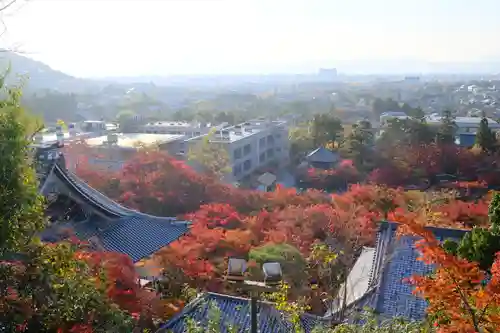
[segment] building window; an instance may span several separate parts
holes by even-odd
[[[242,171],[242,167],[241,164],[237,164],[239,165],[235,165],[233,169],[233,175],[236,176],[240,175]]]
[[[274,137],[271,135],[270,134],[267,138],[267,144],[270,145],[274,144]]]
[[[241,148],[237,148],[236,150],[235,148],[233,155],[234,155],[234,159],[236,160],[242,157],[242,153]]]
[[[265,138],[261,138],[259,141],[259,147],[261,148],[265,147],[266,142]]]
[[[280,153],[282,149],[283,148],[276,148],[276,152]]]
[[[251,146],[252,145],[248,144],[244,146],[244,152],[243,152],[245,156],[249,154],[251,151]]]
[[[281,137],[281,133],[278,133],[275,135],[277,139],[280,139]]]
[[[267,149],[267,158],[272,158],[274,155],[274,151],[273,149],[269,149],[268,151]]]
[[[244,163],[243,167],[244,171],[248,171],[251,167],[252,164],[250,158],[248,161],[247,159]]]
[[[266,154],[265,153],[261,153],[259,157],[259,163],[264,163],[266,158]]]

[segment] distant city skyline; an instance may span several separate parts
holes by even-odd
[[[350,0],[139,0],[32,0],[4,14],[3,19],[8,29],[1,39],[2,46],[17,48],[28,56],[45,63],[53,68],[78,77],[157,76],[180,75],[301,73],[315,72],[320,68],[337,68],[340,73],[379,73],[396,71],[419,72],[429,70],[427,63],[455,63],[474,63],[474,66],[487,67],[491,63],[495,71],[500,71],[500,45],[496,41],[500,26],[496,13],[500,12],[500,0],[405,0]]]

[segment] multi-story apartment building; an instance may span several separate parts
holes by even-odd
[[[222,145],[228,152],[231,162],[232,174],[225,177],[226,181],[236,182],[252,174],[259,169],[264,168],[272,164],[279,166],[283,166],[289,163],[289,148],[288,127],[286,121],[274,121],[257,119],[233,126],[220,129],[215,132],[210,142],[214,144]],[[187,150],[192,145],[197,144],[202,137],[195,137],[185,141],[188,143]]]

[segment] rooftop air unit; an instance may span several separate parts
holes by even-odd
[[[229,140],[230,138],[230,132],[226,130],[222,131],[221,130],[221,135],[223,140]]]

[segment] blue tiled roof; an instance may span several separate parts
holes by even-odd
[[[339,155],[323,147],[320,147],[311,152],[307,155],[307,160],[310,162],[333,163],[335,162],[339,159]]]
[[[188,223],[179,221],[166,221],[163,219],[144,218],[140,216],[122,218],[113,225],[113,226],[100,233],[98,236],[102,244],[106,250],[124,253],[128,254],[134,262],[138,261],[152,254],[183,236],[188,230]]]
[[[73,231],[79,239],[87,240],[95,236],[99,241],[99,245],[108,251],[118,252],[126,254],[135,262],[149,256],[183,236],[189,229],[189,223],[182,221],[176,221],[171,219],[151,218],[138,215],[125,217],[115,220],[107,220],[94,215],[88,220],[80,222],[69,222],[55,226],[44,231],[41,236],[42,240],[47,241],[58,241],[57,234],[61,229],[69,229]]]
[[[60,234],[63,229],[71,229],[81,240],[88,240],[95,236],[105,250],[123,253],[128,255],[136,262],[150,255],[181,237],[188,231],[189,222],[179,221],[170,217],[157,217],[135,211],[122,206],[88,185],[75,175],[69,172],[59,165],[55,165],[51,172],[76,196],[90,205],[91,209],[104,214],[92,214],[87,220],[78,222],[74,221],[52,225],[40,234],[42,240],[55,242],[61,239]]]
[[[221,319],[221,333],[228,333],[230,326],[235,327],[238,332],[248,332],[250,328],[250,302],[248,299],[212,293],[206,293],[186,306],[183,311],[175,316],[161,328],[159,332],[185,333],[188,317],[196,322],[202,327],[207,327],[209,319],[209,310],[211,304],[215,305],[220,311]],[[274,308],[272,304],[267,302],[258,302],[258,328],[260,333],[286,333],[293,332],[292,324],[284,318],[282,314]],[[322,318],[306,314],[301,317],[302,327],[306,333],[310,333],[315,327],[328,323]]]
[[[373,296],[368,306],[372,307],[377,312],[389,317],[394,317],[401,316],[413,320],[420,320],[424,318],[427,305],[426,301],[413,295],[412,292],[412,286],[402,281],[414,275],[425,275],[433,271],[433,266],[424,264],[422,261],[418,261],[419,254],[415,247],[415,242],[419,238],[412,236],[396,236],[395,234],[398,224],[385,222],[382,223],[378,234],[375,257],[372,271],[370,285],[374,286]],[[443,241],[447,239],[459,240],[465,234],[464,230],[438,228],[429,228],[435,235],[438,240]]]

